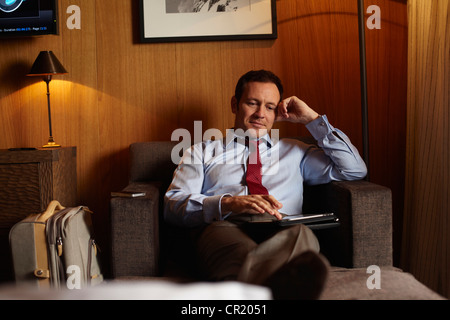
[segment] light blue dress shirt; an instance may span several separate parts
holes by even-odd
[[[275,198],[284,205],[278,212],[290,215],[302,213],[303,197],[303,183],[314,185],[327,183],[336,180],[358,180],[364,178],[367,173],[366,165],[356,149],[345,134],[332,126],[325,115],[305,125],[317,142],[319,147],[307,144],[295,139],[271,139],[269,135],[262,137],[259,148],[262,167],[262,183]],[[245,180],[245,175],[249,151],[242,136],[234,134],[236,138],[202,142],[195,144],[185,152],[174,174],[173,180],[166,193],[164,200],[165,204],[164,217],[170,223],[181,226],[193,227],[225,219],[229,213],[221,211],[221,199],[225,196],[249,195]]]

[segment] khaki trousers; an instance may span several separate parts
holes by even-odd
[[[309,228],[301,224],[286,227],[270,226],[259,224],[245,224],[246,221],[265,217],[260,215],[239,215],[237,219],[215,222],[206,227],[197,240],[198,257],[210,280],[235,280],[253,284],[263,284],[267,278],[284,265],[302,253],[309,250],[319,252],[320,248],[317,238]]]

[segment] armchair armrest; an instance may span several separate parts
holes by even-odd
[[[321,245],[322,251],[329,259],[332,265],[347,267],[368,267],[369,265],[392,266],[392,198],[390,189],[367,181],[360,181],[349,181],[335,182],[325,185],[308,188],[311,198],[305,209],[311,212],[319,210],[333,212],[340,218],[341,224],[339,228],[324,230],[316,230]]]
[[[143,191],[147,194],[143,197],[132,198],[122,197],[113,197],[110,201],[111,239],[111,270],[113,278],[124,276],[158,276],[159,268],[159,215],[158,211],[159,205],[159,189],[157,183],[147,183],[138,182],[131,183],[123,190],[130,191]]]

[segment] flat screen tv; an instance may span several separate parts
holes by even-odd
[[[54,34],[58,34],[57,15],[57,0],[0,0],[0,38],[43,35]]]

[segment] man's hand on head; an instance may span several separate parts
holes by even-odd
[[[312,121],[318,118],[320,115],[308,106],[306,103],[295,96],[292,96],[281,101],[278,106],[276,121],[287,121],[296,123],[307,124]]]

